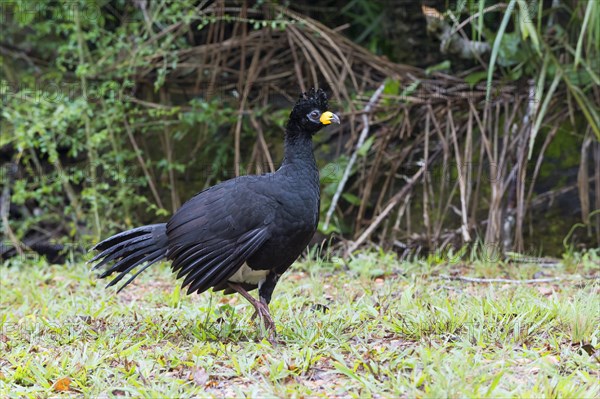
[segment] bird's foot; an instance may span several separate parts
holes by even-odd
[[[276,338],[276,329],[275,324],[270,314],[269,310],[268,305],[264,299],[260,297],[260,301],[255,301],[253,304],[255,308],[255,312],[251,319],[254,319],[258,316],[261,320],[264,327],[268,335],[267,339],[273,346],[279,342]]]
[[[276,345],[278,342],[276,338],[276,329],[275,324],[270,314],[268,305],[265,299],[261,298],[257,300],[248,293],[241,285],[229,282],[229,286],[247,299],[251,303],[255,310],[254,314],[252,317],[253,321],[258,316],[262,322],[264,329],[267,334],[267,339],[272,345]]]

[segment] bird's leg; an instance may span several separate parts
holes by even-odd
[[[254,318],[257,314],[264,324],[266,329],[268,332],[268,341],[272,344],[276,344],[275,335],[275,324],[271,316],[266,300],[261,297],[260,300],[257,300],[244,289],[240,284],[228,282],[229,286],[234,290],[240,294],[252,304],[255,310]]]

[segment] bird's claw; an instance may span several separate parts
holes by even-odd
[[[276,329],[275,324],[270,314],[268,306],[265,301],[261,299],[260,301],[255,303],[255,311],[252,317],[253,320],[258,316],[261,320],[264,327],[267,333],[268,333],[267,340],[273,345],[277,344],[278,342],[276,338]]]
[[[275,323],[271,317],[267,301],[261,297],[258,301],[250,295],[243,287],[238,284],[229,282],[229,285],[232,289],[244,296],[252,305],[254,307],[255,311],[251,319],[254,320],[258,316],[261,320],[265,330],[268,332],[267,340],[273,345],[277,344]]]

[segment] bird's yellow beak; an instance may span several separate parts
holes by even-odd
[[[333,122],[339,124],[340,124],[340,118],[335,114],[329,111],[325,111],[327,112],[322,113],[320,117],[320,122],[325,125],[331,124]]]

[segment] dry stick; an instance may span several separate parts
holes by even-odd
[[[142,105],[149,108],[169,110],[170,110],[174,109],[172,105],[166,105],[143,100],[136,98],[132,96],[128,96],[130,97],[127,97],[127,102],[128,101]],[[179,106],[178,107],[179,109],[183,111],[194,111],[193,107]]]
[[[589,219],[590,209],[590,200],[589,196],[590,188],[588,173],[589,168],[588,161],[589,148],[592,143],[591,129],[589,126],[581,148],[580,167],[577,176],[577,183],[578,187],[581,211],[581,216],[583,223],[587,223]]]
[[[238,76],[238,91],[242,96],[235,128],[234,139],[234,168],[236,177],[240,175],[241,149],[241,132],[243,117],[242,111],[244,110],[246,103],[246,88],[253,83],[250,80],[243,84],[244,76],[246,76],[246,46],[247,42],[245,38],[247,34],[246,24],[243,24],[242,29],[242,41],[240,61],[241,64],[240,69],[240,73]]]
[[[462,22],[450,32],[450,36],[454,35],[454,34],[460,30],[467,24],[474,19],[488,12],[493,11],[497,9],[504,8],[508,7],[507,6],[506,4],[500,3],[501,4],[496,4],[485,8],[480,12],[478,12],[472,15],[468,18]]]
[[[260,60],[260,53],[263,47],[264,41],[264,37],[262,34],[256,47],[249,67],[246,75],[247,79],[243,86],[243,90],[241,94],[241,99],[239,108],[239,112],[235,128],[235,176],[239,176],[241,159],[240,148],[242,123],[243,119],[243,112],[246,106],[247,100],[254,82],[260,71],[259,62],[264,60]],[[243,75],[245,74],[240,74],[240,80]]]
[[[594,154],[595,168],[594,177],[591,179],[595,181],[595,209],[600,209],[600,143],[597,142],[593,144],[595,148],[593,150]],[[595,229],[597,236],[597,246],[600,247],[600,217],[596,217],[596,229]]]
[[[315,85],[318,80],[318,76],[315,67],[313,63],[308,60],[312,60],[311,56],[308,53],[306,47],[303,42],[301,35],[297,32],[296,33],[296,28],[291,24],[286,30],[286,34],[290,40],[296,40],[298,44],[297,48],[298,47],[304,55],[305,61],[308,65],[312,80]]]
[[[442,234],[442,230],[444,226],[444,222],[448,214],[451,207],[453,207],[452,202],[458,188],[459,184],[458,179],[448,193],[446,200],[444,205],[443,198],[440,198],[439,212],[439,216],[438,223],[436,226],[435,235],[432,242],[438,242]],[[458,230],[462,232],[462,227]]]
[[[223,50],[214,53],[215,57],[212,60],[213,65],[218,66],[211,69],[212,73],[210,79],[207,92],[211,93],[215,92],[215,88],[217,83],[218,78],[220,75],[220,66],[222,69],[222,64],[227,62],[227,57],[223,61],[224,53],[226,50],[228,55],[230,53],[230,49],[225,46],[220,47]],[[216,42],[211,43],[214,44],[219,43],[224,41],[224,24],[218,20],[215,24],[211,24],[211,29],[213,26],[216,27],[209,32],[213,34],[211,38]]]
[[[483,133],[480,133],[479,138],[479,161],[477,167],[477,173],[475,181],[475,190],[472,196],[471,211],[471,220],[472,226],[477,226],[477,209],[479,209],[479,202],[480,192],[482,188],[482,180],[484,164],[483,160],[485,159],[485,145],[484,140],[482,137]],[[473,114],[472,110],[468,111]]]
[[[270,172],[274,172],[275,168],[274,163],[270,154],[268,146],[266,142],[262,128],[253,115],[250,115],[250,120],[257,133],[259,143],[262,148],[264,155],[265,156],[269,166]]]
[[[346,257],[353,252],[362,244],[387,216],[398,203],[410,190],[416,181],[424,172],[426,168],[426,165],[423,166],[406,184],[388,203],[388,204],[372,223],[361,235],[357,240],[350,245],[346,253]]]
[[[473,150],[473,116],[471,112],[469,112],[468,116],[466,137],[465,142],[465,146],[463,158],[463,162],[467,165],[462,165],[466,170],[465,177],[467,184],[466,183],[465,204],[466,202],[465,209],[468,208],[471,201],[472,189],[472,180]],[[474,226],[474,219],[469,218],[466,214],[467,224],[467,228]]]
[[[525,202],[525,206],[528,210],[531,203],[532,198],[535,185],[544,157],[547,148],[556,134],[560,125],[556,124],[547,135],[539,153],[534,170],[532,174],[531,181],[528,193]]]
[[[443,210],[443,199],[446,192],[448,179],[446,179],[444,174],[446,173],[445,169],[448,165],[449,153],[449,146],[445,137],[441,130],[440,124],[438,122],[434,111],[430,104],[427,104],[427,113],[432,122],[439,139],[439,143],[441,144],[443,150],[443,154],[442,167],[443,165],[441,182],[438,193],[439,199],[435,216],[436,226],[435,225],[433,240],[437,241],[440,236],[443,225],[442,223],[450,202],[453,196],[453,192],[452,191],[449,197],[446,206]]]
[[[551,203],[556,198],[578,188],[579,182],[571,185],[559,188],[559,189],[547,191],[543,193],[538,195],[534,198],[531,201],[530,207],[532,208],[537,207],[543,205],[545,201],[549,201]],[[594,176],[588,178],[588,184],[592,184],[595,178]]]
[[[345,255],[347,256],[357,249],[362,244],[387,216],[403,197],[408,193],[419,178],[424,174],[428,167],[428,163],[423,163],[422,167],[412,176],[398,193],[397,193],[389,200],[388,204],[372,223],[361,235],[357,240],[350,245]],[[434,159],[441,150],[439,149],[429,157],[429,164]]]
[[[423,181],[423,220],[426,232],[427,238],[427,244],[430,245],[432,241],[431,227],[429,213],[429,207],[430,209],[429,200],[429,175],[425,174]],[[424,157],[424,163],[427,164],[429,155],[429,146],[430,124],[430,113],[427,111],[425,119],[425,124]]]
[[[302,47],[305,48],[308,53],[307,58],[313,60],[318,66],[320,71],[324,77],[327,82],[335,82],[337,81],[335,73],[336,67],[326,58],[320,53],[318,49],[315,45],[308,37],[302,36],[297,32],[298,36],[302,42]],[[338,97],[340,96],[338,90],[337,85],[329,83],[331,86],[336,96]],[[316,79],[314,82],[316,84],[319,82]]]
[[[4,232],[10,240],[19,256],[23,256],[23,250],[22,246],[25,246],[18,239],[9,225],[9,212],[11,196],[11,187],[13,183],[17,168],[16,164],[8,163],[7,178],[7,184],[3,188],[0,197],[0,218],[2,222]]]
[[[390,139],[392,135],[388,133],[384,135],[383,139],[379,146],[375,159],[371,167],[370,174],[366,178],[365,186],[362,193],[362,197],[358,212],[356,218],[355,226],[359,226],[362,225],[363,218],[365,210],[372,192],[373,185],[375,181],[378,170],[379,171],[380,167],[384,154],[385,150]]]
[[[319,35],[322,39],[326,41],[333,51],[337,53],[338,59],[342,61],[343,65],[343,68],[347,70],[354,87],[358,89],[358,83],[353,73],[345,52],[341,49],[336,41],[330,37],[328,33],[326,32],[327,28],[316,21],[308,18],[306,18],[301,15],[290,10],[290,8],[278,6],[278,11],[291,17],[306,25]],[[334,92],[338,87],[333,86]],[[334,80],[331,80],[329,84],[333,84]],[[344,87],[341,89],[345,91]]]
[[[328,210],[324,224],[324,230],[327,230],[333,213],[336,207],[342,192],[350,174],[350,172],[357,158],[358,152],[364,143],[369,132],[369,127],[368,114],[381,95],[386,85],[381,84],[372,96],[363,111],[362,117],[363,123],[363,127],[354,151],[345,170],[339,185],[333,197],[332,202]]]
[[[452,133],[453,142],[458,168],[458,177],[461,207],[461,219],[462,223],[461,230],[464,243],[465,242],[470,242],[471,238],[468,227],[468,215],[466,191],[467,191],[467,182],[465,181],[468,177],[463,168],[467,168],[462,162],[458,142],[456,130],[451,112],[448,108],[448,118],[450,129]]]
[[[167,156],[168,168],[168,173],[169,179],[172,208],[173,214],[180,206],[180,202],[179,197],[177,193],[176,186],[173,164],[173,151],[171,143],[171,138],[169,134],[169,128],[167,124],[164,124],[163,129],[163,134],[165,146],[165,151]],[[161,102],[166,104],[171,102],[167,100],[167,94],[163,87],[160,92]]]
[[[136,156],[145,175],[156,202],[161,209],[165,209],[161,201],[154,183],[144,160],[141,154],[141,150],[138,145],[134,137],[129,124],[125,117],[124,123],[129,139],[134,149]]]
[[[517,160],[518,170],[515,182],[516,212],[516,218],[514,222],[514,230],[512,250],[517,252],[521,252],[524,250],[523,227],[523,222],[525,218],[526,211],[525,204],[527,165],[527,143],[530,138],[530,129],[526,128],[525,132],[521,136],[522,141],[520,147],[517,152]],[[507,205],[508,208],[511,205]]]
[[[300,64],[294,43],[294,42],[289,34],[287,34],[286,37],[289,44],[293,60],[294,60],[294,70],[300,86],[301,92],[305,92],[307,91],[304,84],[304,79],[301,77],[303,76],[301,71]]]
[[[474,278],[470,277],[456,276],[440,275],[441,278],[449,280],[454,280],[477,283],[504,283],[521,284],[542,283],[546,283],[562,281],[568,280],[569,281],[574,281],[586,279],[600,279],[600,277],[591,276],[587,277],[575,278],[564,278],[558,277],[535,279],[529,279],[519,280],[499,278]]]
[[[58,177],[63,187],[68,198],[74,209],[75,214],[78,219],[83,219],[83,212],[80,205],[77,194],[70,183],[68,179],[69,179],[59,158],[57,158],[53,165],[58,173]]]

